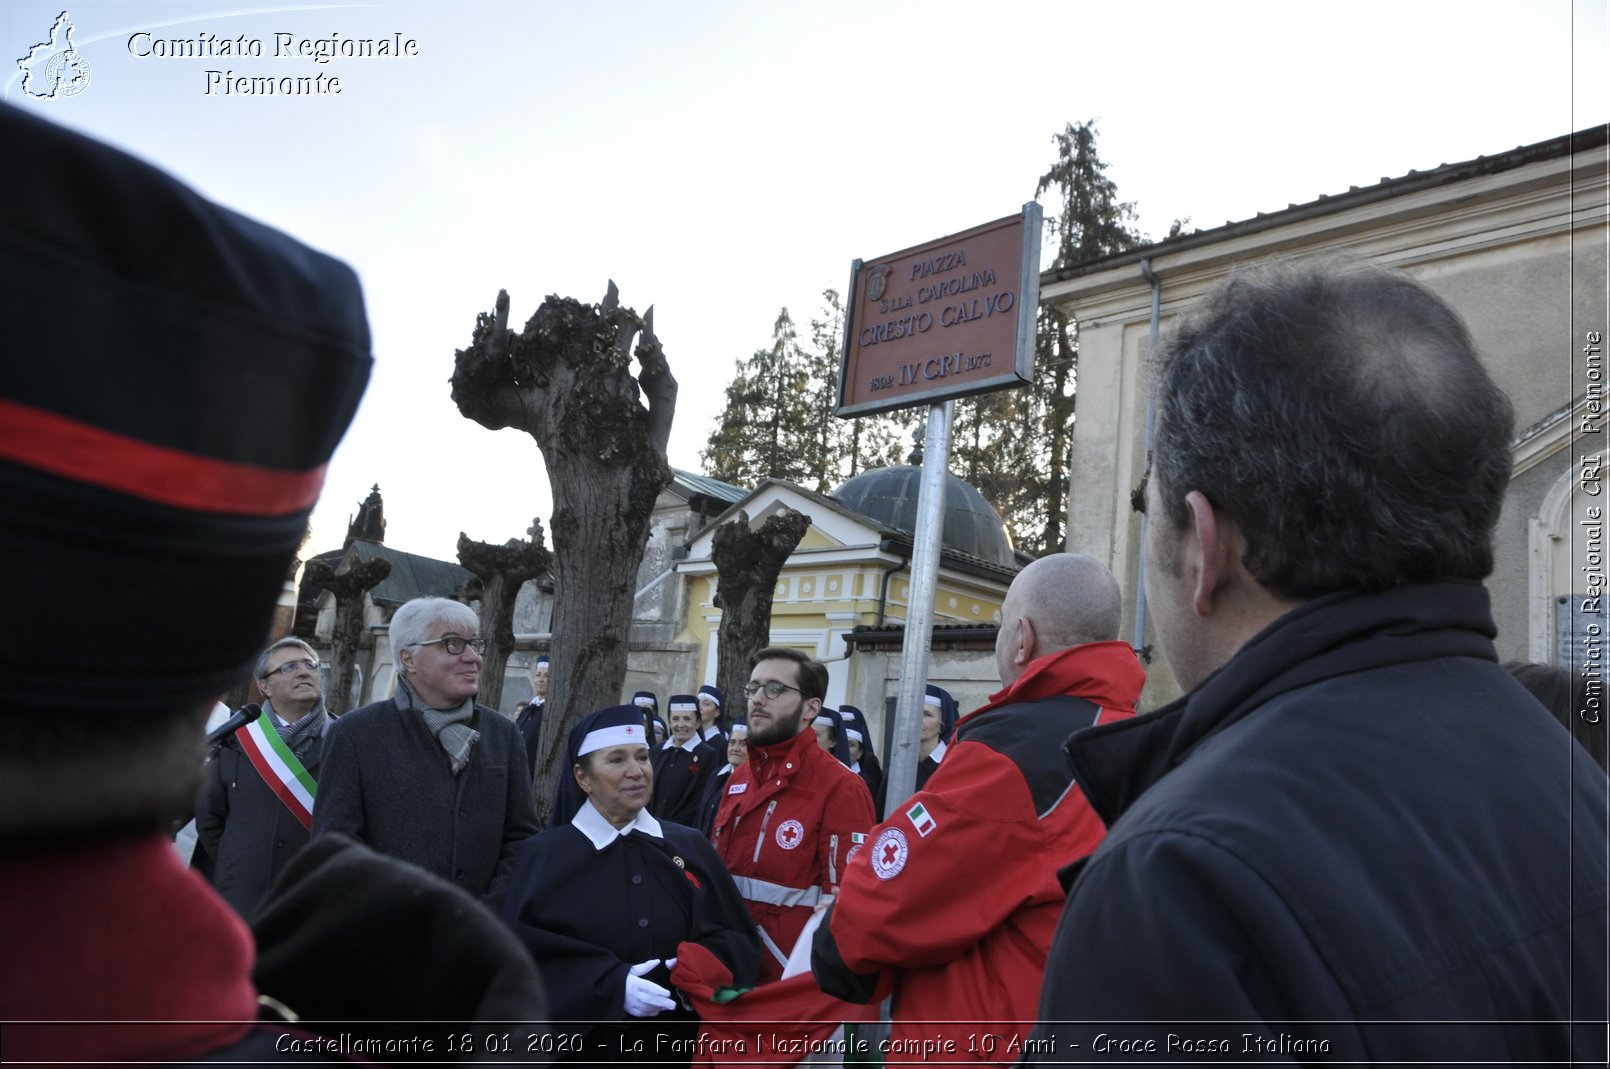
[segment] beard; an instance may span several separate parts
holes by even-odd
[[[749,741],[751,746],[765,746],[788,740],[799,734],[803,718],[803,699],[791,715],[774,715],[770,724],[765,726],[756,726],[751,719]]]

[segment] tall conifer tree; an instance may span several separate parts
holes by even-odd
[[[823,311],[811,321],[810,347],[802,346],[788,308],[782,308],[775,323],[772,344],[735,363],[734,376],[726,390],[726,403],[702,459],[706,472],[714,478],[751,489],[770,477],[786,480],[825,494],[860,470],[896,462],[903,424],[890,417],[843,421],[835,416],[844,312],[838,292],[825,290]]]
[[[1068,483],[1077,372],[1077,325],[1061,312],[1042,306],[1038,313],[1034,384],[1023,389],[965,399],[958,404],[951,467],[978,488],[1001,514],[1017,548],[1036,556],[1064,549]],[[1129,249],[1146,240],[1132,226],[1135,216],[1134,204],[1118,200],[1117,189],[1097,151],[1095,121],[1067,124],[1063,132],[1052,136],[1058,156],[1036,185],[1037,201],[1054,190],[1061,203],[1046,212],[1046,235],[1057,243],[1049,267],[1055,269]]]

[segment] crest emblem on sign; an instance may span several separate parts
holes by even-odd
[[[780,847],[786,850],[796,849],[804,840],[804,829],[802,823],[796,820],[788,820],[779,826],[775,834],[776,841]]]
[[[899,828],[888,828],[881,834],[873,845],[870,861],[875,874],[881,879],[888,880],[899,874],[905,866],[909,852],[909,843],[904,833]]]
[[[881,299],[886,291],[887,276],[889,269],[888,265],[881,265],[868,270],[867,295],[869,301],[877,301]]]

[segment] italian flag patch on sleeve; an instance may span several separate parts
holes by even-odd
[[[926,837],[938,827],[935,820],[921,803],[916,803],[906,811],[906,815],[913,825],[920,837]]]

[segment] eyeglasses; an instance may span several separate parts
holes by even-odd
[[[467,648],[471,648],[479,655],[484,655],[486,648],[486,643],[484,639],[467,639],[461,636],[451,635],[442,638],[415,644],[421,646],[442,645],[446,653],[452,656],[461,656]]]
[[[793,691],[803,695],[803,691],[798,688],[774,680],[761,684],[753,682],[745,684],[743,691],[747,698],[752,698],[763,691],[767,699],[776,699],[781,697],[785,691]]]
[[[284,674],[294,673],[299,670],[304,670],[317,673],[318,662],[306,659],[298,659],[285,662],[279,666],[264,673],[263,679],[271,679]]]

